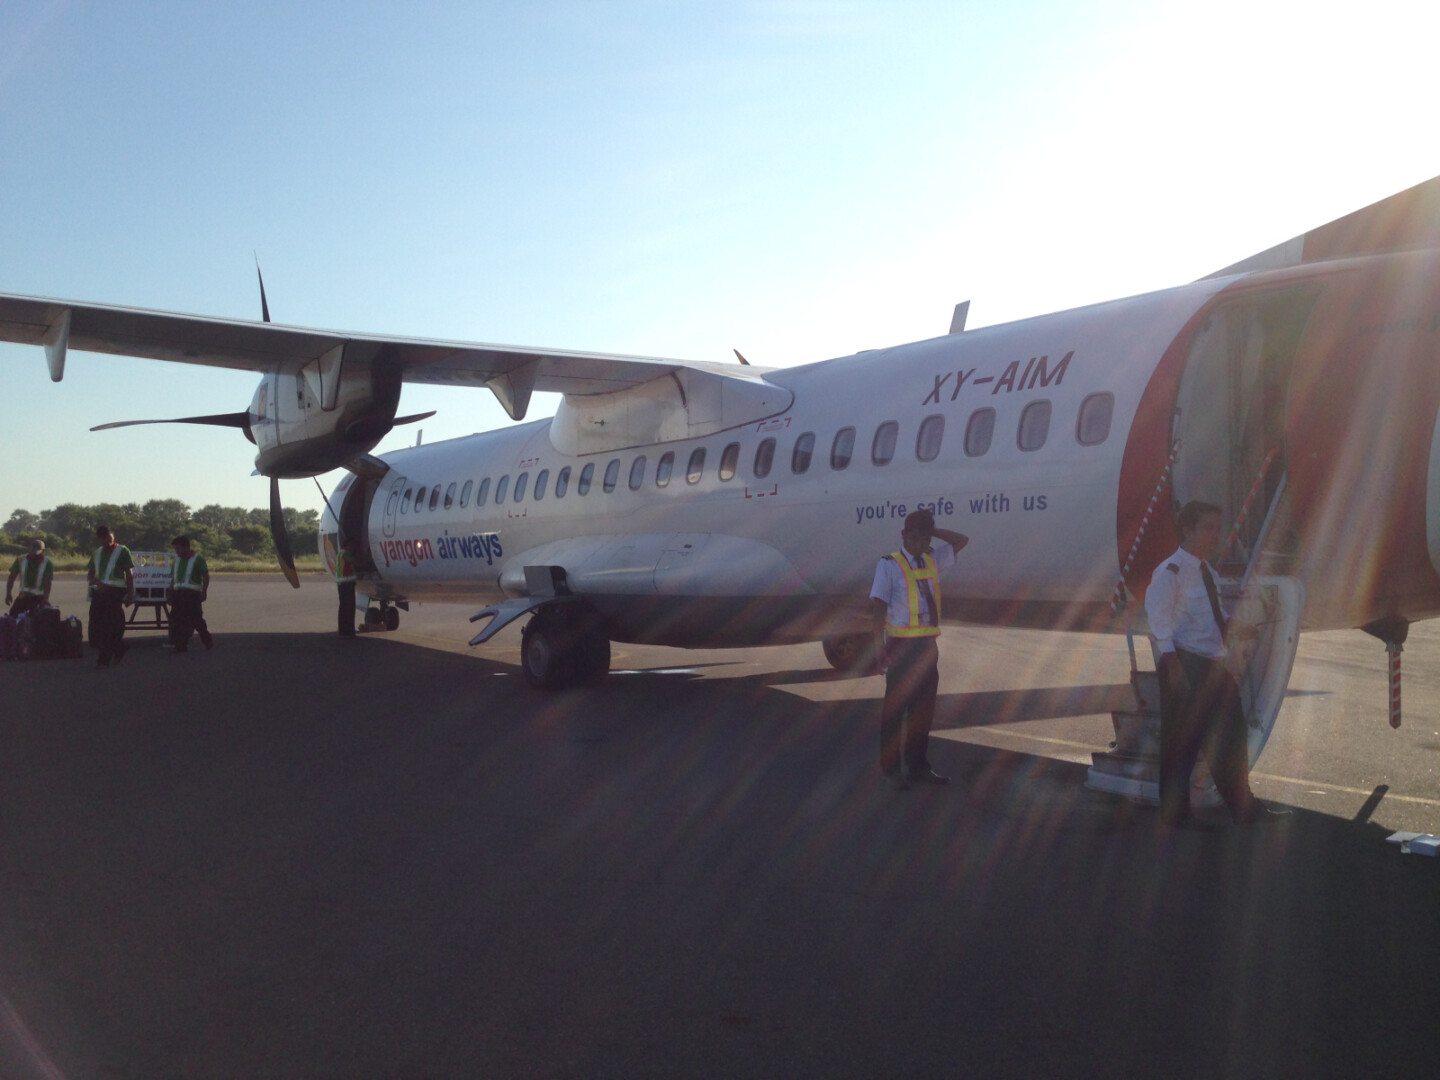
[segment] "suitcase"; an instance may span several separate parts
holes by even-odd
[[[65,618],[62,624],[61,637],[61,659],[71,659],[84,658],[84,630],[82,622],[75,615]]]
[[[7,660],[14,660],[18,658],[18,633],[17,620],[8,613],[0,617],[0,661]]]
[[[33,658],[38,659],[55,659],[60,657],[62,645],[62,623],[61,614],[58,608],[50,605],[45,605],[31,611],[31,622],[33,642]]]
[[[17,619],[16,626],[16,659],[23,660],[32,659],[34,646],[32,620],[33,610],[22,613]]]

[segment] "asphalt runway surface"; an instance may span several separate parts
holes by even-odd
[[[1149,809],[1083,789],[1085,763],[1111,736],[1108,712],[1127,700],[1124,638],[968,629],[945,632],[934,763],[954,784],[892,792],[876,767],[879,680],[837,677],[815,647],[698,652],[618,645],[603,686],[549,695],[529,691],[518,671],[518,628],[469,650],[471,606],[427,604],[403,617],[399,632],[335,637],[334,588],[315,578],[295,593],[276,577],[216,577],[207,611],[217,648],[171,655],[158,632],[132,632],[125,663],[102,673],[87,659],[0,666],[0,1078],[759,1077],[1433,1077],[1440,1074],[1440,860],[1402,854],[1385,839],[1395,829],[1440,833],[1440,631],[1416,626],[1405,653],[1406,724],[1387,727],[1384,648],[1358,632],[1306,636],[1276,733],[1256,769],[1256,793],[1291,812],[1269,826],[1164,835]],[[82,617],[83,584],[64,578],[54,599]]]

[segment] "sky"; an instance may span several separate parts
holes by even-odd
[[[944,334],[956,302],[969,299],[971,328],[1182,284],[1440,173],[1433,76],[1440,4],[1396,0],[1361,5],[1313,0],[910,2],[906,0],[593,0],[453,3],[8,0],[0,7],[0,292],[258,320],[257,258],[275,322],[326,329],[725,361],[738,349],[757,365],[788,366]],[[0,345],[1,522],[15,509],[176,497],[190,505],[267,506],[268,480],[252,476],[253,449],[238,431],[174,425],[90,433],[96,423],[244,410],[258,381],[252,374],[71,352],[62,384],[50,383],[40,348]],[[406,387],[400,412],[439,411],[420,425],[426,444],[510,422],[485,390]],[[283,502],[306,510],[323,506],[314,481],[285,481]],[[414,444],[415,426],[392,431],[376,452]],[[531,418],[553,412],[556,398],[537,395]]]

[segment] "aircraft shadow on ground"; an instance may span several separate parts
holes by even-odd
[[[145,646],[103,676],[63,662],[7,667],[0,761],[0,875],[23,886],[0,890],[0,989],[67,1075],[865,1075],[924,1074],[961,1044],[976,1075],[1131,1075],[1156,1062],[1199,1063],[1214,1037],[1245,1050],[1229,1075],[1430,1075],[1437,931],[1431,861],[1400,858],[1375,824],[1300,811],[1267,828],[1164,835],[1149,809],[1084,789],[1082,765],[943,739],[932,752],[951,787],[890,791],[875,766],[876,697],[816,702],[785,692],[770,674],[703,680],[687,669],[660,669],[554,695],[529,690],[514,665],[391,639],[346,641],[319,634],[236,634],[185,660]],[[940,707],[948,727],[1104,712],[1128,686],[1102,686],[946,695]],[[1189,1006],[1171,1010],[1178,978]]]

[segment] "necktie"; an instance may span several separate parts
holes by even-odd
[[[1226,627],[1226,622],[1218,598],[1217,589],[1207,561],[1202,560],[1200,570],[1215,622],[1223,638]]]
[[[925,626],[934,626],[939,624],[936,613],[936,601],[931,583],[928,577],[917,581],[918,588],[923,601],[921,616],[921,624]],[[924,557],[920,556],[918,569],[925,569]]]

